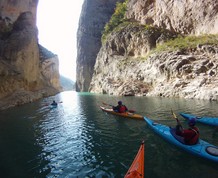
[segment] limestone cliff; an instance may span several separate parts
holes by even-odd
[[[129,0],[128,6],[128,10],[126,14],[126,19],[132,19],[139,22],[141,24],[147,24],[159,27],[173,31],[178,32],[181,34],[197,34],[195,35],[203,34],[218,33],[218,0],[196,0],[198,1],[192,0],[185,1],[177,0]]]
[[[59,82],[58,59],[56,55],[48,56],[45,49],[38,45],[38,31],[36,25],[36,9],[38,0],[25,0],[21,1],[17,0],[12,1],[6,0],[0,2],[1,11],[0,12],[0,82],[0,108],[3,109],[35,100],[58,92],[61,88]]]
[[[98,53],[101,46],[101,36],[105,25],[109,20],[111,16],[114,12],[116,2],[123,1],[124,0],[85,0],[83,5],[79,23],[79,26],[77,34],[77,58],[76,81],[76,91],[88,91],[91,80],[96,59]]]
[[[129,25],[122,25],[119,29],[114,31],[107,37],[107,41],[103,44],[97,57],[94,69],[94,73],[92,79],[89,90],[90,92],[114,94],[115,95],[137,95],[190,98],[218,100],[218,61],[218,39],[217,35],[211,36],[215,40],[215,44],[204,44],[199,43],[197,46],[179,50],[171,51],[154,52],[149,53],[159,45],[176,36],[188,35],[211,34],[218,34],[218,1],[214,0],[205,1],[201,0],[200,1],[160,0],[129,0],[127,6],[126,18],[129,22]],[[149,29],[143,28],[144,25],[149,25],[155,29],[153,32]]]

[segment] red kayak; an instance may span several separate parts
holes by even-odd
[[[129,169],[124,178],[144,178],[144,142],[142,142],[137,154],[133,162],[132,163],[131,167]]]

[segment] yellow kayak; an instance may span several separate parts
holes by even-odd
[[[112,109],[106,108],[102,106],[99,107],[105,112],[115,115],[127,118],[136,119],[142,120],[145,118],[141,115],[129,112],[122,113],[116,112]]]
[[[124,178],[144,178],[144,142],[142,142],[137,154],[133,162],[132,163],[132,164],[126,174]]]

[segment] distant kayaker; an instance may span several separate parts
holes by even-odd
[[[177,126],[176,127],[176,134],[183,137],[184,139],[184,143],[188,145],[193,145],[197,143],[198,143],[199,137],[199,129],[195,126],[196,122],[196,119],[195,118],[191,118],[188,122],[189,128],[187,129],[183,129],[180,123],[179,122]]]
[[[124,104],[123,106],[122,101],[118,101],[118,105],[117,106],[113,106],[113,110],[116,112],[123,113],[129,110],[128,109]]]
[[[50,104],[53,106],[57,106],[57,103],[54,99],[53,102]]]

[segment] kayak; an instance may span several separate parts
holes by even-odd
[[[129,169],[126,174],[124,178],[144,178],[144,142],[142,142],[137,154]]]
[[[116,112],[112,109],[109,109],[102,106],[99,107],[103,110],[102,111],[115,115],[127,118],[136,119],[143,120],[143,116],[141,115],[129,112],[122,113]]]
[[[196,121],[201,123],[213,126],[218,126],[218,118],[214,117],[198,117],[195,115],[184,113],[180,113],[180,115],[186,119],[190,120],[190,119],[194,117],[195,119],[196,117]]]
[[[57,105],[50,105],[50,109],[58,108],[57,107]]]
[[[196,156],[204,158],[218,163],[218,147],[207,142],[201,139],[199,139],[199,141],[197,144],[193,145],[187,145],[183,143],[182,142],[182,137],[176,135],[174,131],[175,129],[168,126],[157,123],[146,117],[144,117],[145,120],[149,126],[153,131],[159,135],[164,139],[170,143],[180,148],[185,151],[190,153]]]

